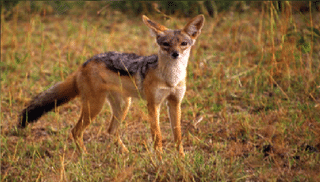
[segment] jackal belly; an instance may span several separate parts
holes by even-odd
[[[140,84],[138,79],[134,76],[135,77],[125,76],[121,76],[109,70],[106,70],[105,72],[101,74],[101,78],[102,78],[105,84],[104,84],[106,88],[107,91],[113,91],[119,93],[124,96],[126,97],[143,98],[144,98],[144,95],[142,91],[141,92],[141,87],[138,85]]]

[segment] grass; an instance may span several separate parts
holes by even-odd
[[[182,116],[183,142],[186,154],[186,158],[180,159],[174,149],[173,138],[165,108],[162,108],[161,121],[164,148],[163,161],[158,161],[153,153],[145,101],[135,100],[126,119],[121,125],[120,132],[124,142],[130,150],[130,154],[120,154],[117,148],[107,135],[108,120],[112,114],[107,104],[98,117],[85,132],[84,139],[89,155],[80,158],[70,135],[70,130],[77,120],[80,112],[80,104],[78,99],[71,102],[42,117],[39,121],[21,132],[15,129],[19,113],[36,94],[63,80],[88,58],[96,54],[108,51],[133,52],[143,55],[155,54],[157,48],[147,28],[142,22],[140,17],[130,17],[111,10],[104,15],[97,15],[88,10],[74,15],[45,15],[36,12],[28,13],[20,3],[16,8],[10,21],[1,16],[1,181],[8,181],[319,181],[320,155],[320,51],[319,36],[316,30],[320,30],[319,13],[310,13],[302,14],[290,12],[290,8],[279,13],[268,3],[263,4],[263,11],[251,9],[241,13],[223,12],[213,19],[207,16],[205,26],[192,52],[188,68],[187,91],[182,106]],[[171,28],[182,27],[188,19],[171,17],[167,22],[157,15],[149,16]]]

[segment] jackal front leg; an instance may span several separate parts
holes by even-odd
[[[174,137],[175,146],[177,150],[181,156],[184,156],[181,134],[181,103],[180,99],[175,97],[176,96],[169,96],[167,100],[168,100],[167,104],[168,108],[169,118],[170,118],[171,126]]]
[[[151,132],[152,138],[154,142],[154,148],[159,158],[161,159],[162,149],[162,139],[161,132],[159,124],[159,118],[160,108],[160,104],[156,104],[152,101],[148,100],[148,102],[147,107],[148,105],[149,120]]]

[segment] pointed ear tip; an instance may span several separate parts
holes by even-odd
[[[142,19],[144,20],[145,18],[146,20],[149,19],[146,15],[142,15]]]
[[[203,19],[205,19],[205,16],[203,14],[199,14],[201,15],[197,15]]]

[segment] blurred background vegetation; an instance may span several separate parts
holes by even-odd
[[[23,2],[27,13],[41,12],[43,15],[79,13],[81,13],[81,9],[88,8],[90,9],[92,14],[102,15],[106,14],[108,9],[112,8],[113,9],[129,15],[134,14],[136,15],[149,13],[153,14],[158,13],[170,15],[173,14],[180,16],[193,16],[201,13],[214,18],[220,12],[231,10],[238,12],[243,12],[249,9],[255,8],[256,9],[261,9],[264,2],[248,1],[157,1],[148,2],[146,1],[96,1],[94,4],[79,0],[77,1],[63,1],[59,0],[49,1],[29,1],[29,2],[14,0],[8,1],[1,1],[1,8],[5,13],[5,18],[10,19],[16,5]],[[291,1],[294,13],[301,13],[309,11],[309,1]],[[278,11],[282,10],[286,1],[274,1],[273,3]],[[320,1],[312,1],[311,11],[320,11]]]

